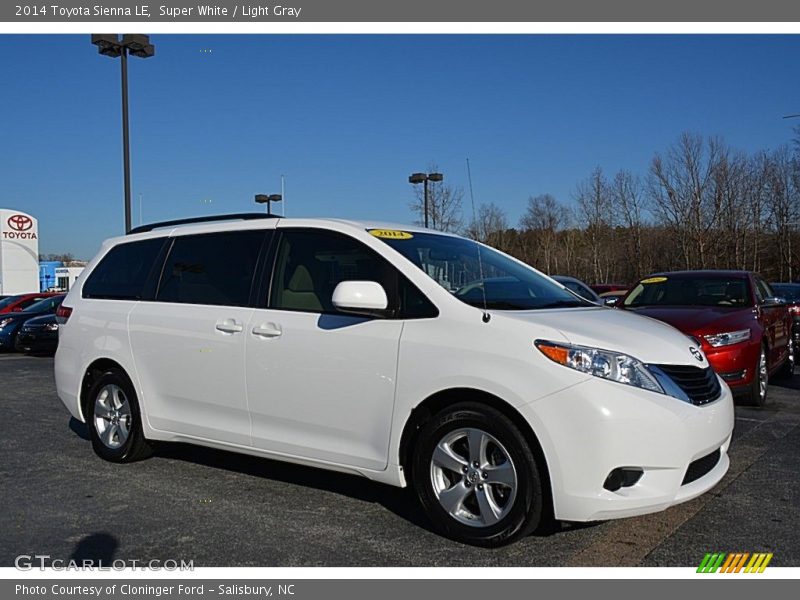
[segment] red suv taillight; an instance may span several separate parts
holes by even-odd
[[[56,319],[59,324],[62,325],[66,323],[72,313],[73,309],[62,304],[57,308],[56,313]]]

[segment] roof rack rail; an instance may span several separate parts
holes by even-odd
[[[130,230],[127,235],[152,231],[154,229],[189,224],[235,220],[250,220],[270,218],[279,218],[279,215],[275,215],[263,213],[236,213],[234,214],[226,214],[195,217],[159,222],[138,226]]]

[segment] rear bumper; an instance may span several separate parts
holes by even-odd
[[[542,442],[550,474],[556,519],[572,521],[589,521],[633,516],[656,512],[697,497],[715,486],[727,471],[729,464],[727,453],[734,424],[732,394],[724,384],[720,398],[705,406],[695,406],[670,397],[599,379],[593,379],[521,407]],[[644,473],[634,485],[611,491],[603,486],[612,470],[624,467],[639,469]],[[711,463],[700,462],[699,476],[691,482],[686,476],[691,463],[719,450],[719,458]],[[692,474],[698,475],[696,465]]]

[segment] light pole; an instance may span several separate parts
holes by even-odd
[[[439,182],[443,181],[443,175],[440,173],[431,173],[427,174],[423,173],[414,173],[408,179],[409,183],[416,185],[422,183],[424,191],[424,227],[428,229],[429,219],[429,199],[428,182]]]
[[[271,202],[281,202],[283,198],[281,194],[273,194],[269,195],[263,194],[255,194],[255,202],[261,204],[266,204],[266,211],[268,215],[272,215],[271,210]]]
[[[124,34],[121,38],[116,34],[92,34],[91,39],[92,44],[97,46],[100,54],[108,57],[121,59],[122,115],[123,151],[124,174],[125,232],[128,233],[132,229],[131,206],[130,148],[129,139],[128,93],[127,58],[129,54],[141,58],[148,58],[154,56],[155,50],[147,35],[137,34]]]

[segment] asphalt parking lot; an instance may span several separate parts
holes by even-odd
[[[772,405],[766,411],[737,407],[736,433],[731,448],[731,469],[720,485],[705,496],[658,514],[625,520],[576,525],[562,524],[557,531],[532,536],[510,547],[490,551],[461,545],[432,534],[409,493],[350,476],[180,444],[162,445],[154,458],[130,465],[112,465],[94,456],[84,426],[71,418],[55,394],[51,358],[0,355],[0,502],[4,516],[0,530],[0,566],[12,566],[19,554],[46,554],[58,559],[83,558],[192,561],[197,566],[694,566],[709,551],[774,552],[773,566],[800,566],[800,375],[771,387]]]

